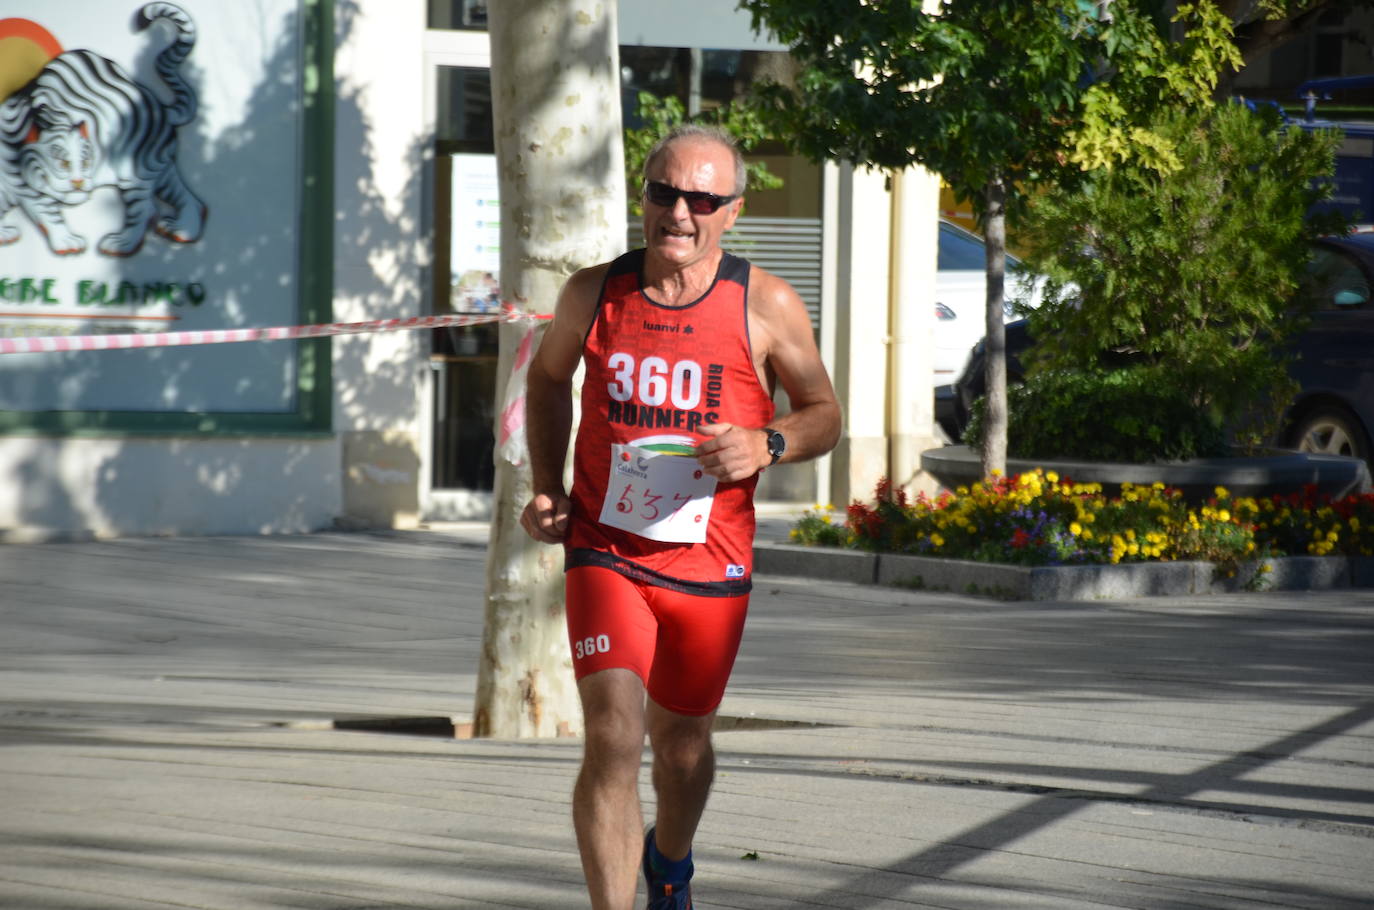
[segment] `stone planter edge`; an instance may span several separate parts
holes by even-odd
[[[1260,572],[1260,564],[1247,564],[1233,577],[1220,576],[1214,564],[1203,562],[1158,562],[1103,565],[1028,567],[900,554],[878,554],[861,551],[783,544],[757,546],[755,553],[755,573],[814,578],[1026,601],[1084,601],[1147,596],[1173,596],[1246,591],[1287,591],[1374,588],[1374,557],[1285,557],[1266,561],[1267,571]]]

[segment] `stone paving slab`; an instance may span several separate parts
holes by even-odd
[[[1352,590],[1023,603],[832,581],[761,574],[718,737],[719,780],[698,839],[697,907],[734,908],[1263,910],[1368,908],[1374,884],[1374,591]],[[311,724],[337,717],[463,717],[470,714],[481,635],[482,561],[480,528],[401,534],[158,540],[0,547],[0,907],[16,910],[195,908],[542,908],[585,905],[567,805],[581,749],[576,741],[479,741],[325,729]]]

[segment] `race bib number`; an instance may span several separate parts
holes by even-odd
[[[693,457],[660,453],[631,445],[614,444],[612,448],[609,481],[599,520],[604,524],[656,541],[679,543],[704,543],[717,481],[704,471]]]

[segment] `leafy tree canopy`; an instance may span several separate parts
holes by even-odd
[[[1180,3],[1172,18],[1182,37],[1171,42],[1143,3],[1120,0],[1105,4],[1067,0],[944,0],[935,14],[923,11],[920,2],[867,2],[863,0],[741,0],[758,28],[767,28],[790,47],[803,68],[795,92],[774,85],[764,92],[769,114],[804,153],[815,159],[842,159],[896,170],[917,163],[939,173],[958,193],[980,206],[982,189],[995,180],[1006,182],[1013,207],[1021,190],[1080,171],[1132,160],[1165,172],[1180,166],[1167,138],[1149,128],[1148,114],[1162,104],[1207,105],[1222,68],[1239,66],[1240,58],[1231,39],[1231,20],[1212,2]]]
[[[1234,102],[1205,113],[1179,111],[1163,113],[1152,127],[1168,139],[1185,168],[1165,177],[1145,167],[1126,165],[1095,173],[1078,191],[1037,197],[1028,213],[1027,266],[1045,277],[1042,304],[1030,319],[1057,342],[1042,352],[1045,359],[1062,367],[1091,361],[1096,352],[1125,344],[1153,361],[1201,368],[1208,375],[1225,374],[1225,359],[1235,351],[1283,336],[1294,313],[1288,305],[1306,266],[1311,238],[1345,228],[1340,214],[1310,215],[1314,203],[1329,196],[1339,133],[1286,127],[1271,107],[1253,111]]]
[[[653,146],[676,126],[688,119],[722,128],[735,137],[741,149],[747,152],[772,137],[757,112],[746,103],[731,102],[689,118],[681,101],[675,97],[661,98],[651,93],[641,91],[638,95],[637,115],[643,126],[626,129],[624,139],[625,175],[630,211],[636,215],[642,214],[642,186],[644,165]],[[764,162],[746,162],[747,189],[768,190],[781,188],[784,180],[771,172]]]
[[[1233,102],[1206,112],[1175,111],[1162,114],[1152,127],[1168,139],[1185,167],[1168,177],[1134,164],[1096,172],[1075,192],[1040,195],[1032,202],[1026,223],[1028,267],[1045,277],[1042,305],[1030,315],[1033,337],[1045,340],[1031,351],[1032,371],[1082,368],[1108,349],[1127,354],[1129,362],[1155,368],[1156,383],[1178,391],[1221,424],[1247,412],[1266,419],[1278,415],[1250,410],[1263,400],[1281,409],[1288,384],[1279,345],[1303,323],[1293,297],[1306,268],[1312,238],[1345,229],[1340,214],[1311,215],[1312,205],[1328,195],[1340,133],[1286,127],[1271,107],[1253,111]],[[1255,436],[1265,438],[1273,427],[1264,427]]]

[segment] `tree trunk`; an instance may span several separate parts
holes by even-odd
[[[981,455],[984,475],[1006,472],[1008,417],[1006,379],[1006,357],[1004,315],[1006,244],[1005,221],[1005,186],[1001,177],[994,177],[985,187],[986,207],[985,216],[986,288],[985,375],[986,403],[984,440]]]
[[[615,0],[502,0],[489,6],[494,128],[501,202],[501,287],[503,299],[529,312],[552,313],[559,289],[574,270],[613,258],[625,248],[626,224]],[[561,549],[532,542],[519,526],[519,516],[530,495],[531,478],[523,446],[502,446],[498,452],[487,574],[485,622],[473,720],[474,735],[508,738],[580,734],[581,717],[565,626]],[[517,348],[528,326],[503,325],[498,373],[503,380],[514,372]],[[516,380],[496,410],[522,414],[523,383]]]

